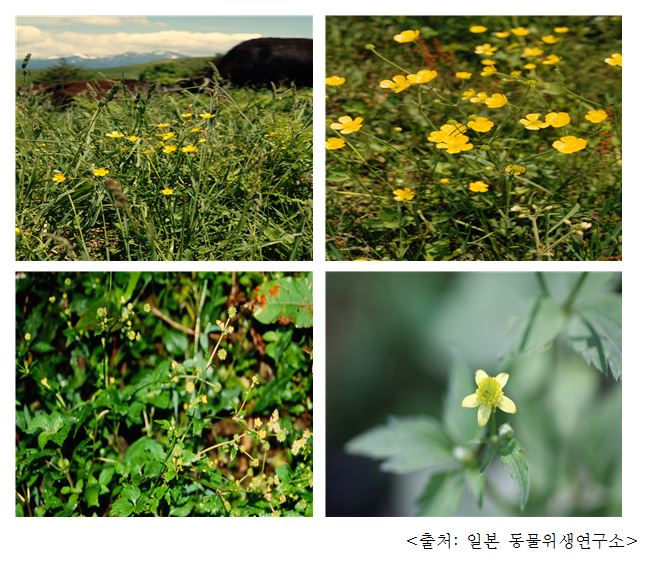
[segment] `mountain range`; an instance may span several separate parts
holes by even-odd
[[[37,58],[31,58],[27,69],[37,70],[55,66],[65,60],[69,65],[86,68],[106,68],[153,62],[158,61],[171,60],[190,57],[190,56],[171,51],[154,51],[141,53],[129,51],[123,53],[107,56],[91,56],[84,54],[73,54],[63,57]],[[16,59],[16,70],[20,69],[23,59]]]

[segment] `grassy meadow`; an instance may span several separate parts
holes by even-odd
[[[326,28],[327,153],[327,257],[333,260],[613,260],[621,258],[621,17],[407,17],[329,17]]]
[[[18,90],[16,105],[16,255],[18,260],[275,260],[310,259],[312,246],[312,90],[224,88],[215,83],[210,93],[167,92],[157,88],[144,93],[126,93],[121,87],[101,98],[78,96],[74,105],[57,109],[48,97],[37,95],[28,89]],[[127,78],[132,75],[122,68],[120,75]]]

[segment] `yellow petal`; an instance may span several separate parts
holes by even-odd
[[[478,425],[482,427],[486,425],[489,419],[491,411],[491,407],[482,405],[478,410],[477,417]]]
[[[482,369],[478,369],[475,373],[475,379],[476,383],[479,387],[482,381],[490,376],[483,370]]]
[[[514,402],[508,397],[503,395],[497,407],[504,412],[512,414],[516,413],[516,406]]]
[[[502,372],[504,373],[500,373],[495,377],[498,382],[501,389],[505,386],[507,382],[509,377],[508,373]]]
[[[462,407],[473,408],[478,406],[478,401],[476,392],[465,397],[462,401]]]

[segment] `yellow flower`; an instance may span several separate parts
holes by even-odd
[[[194,391],[194,384],[193,382],[188,380],[185,385],[185,388],[186,392],[191,393]]]
[[[325,148],[328,150],[336,150],[344,147],[346,143],[344,139],[337,137],[328,137],[325,142]]]
[[[130,135],[128,138],[129,141],[131,142],[135,142],[139,141],[139,137],[135,135]]]
[[[515,176],[519,176],[525,173],[527,169],[524,167],[520,165],[516,164],[512,164],[505,167],[505,172],[511,175]]]
[[[521,27],[515,27],[517,28],[513,28],[510,30],[514,35],[519,36],[525,36],[529,34],[529,30],[527,28]]]
[[[142,152],[147,155],[154,154],[155,150],[153,149],[146,149]]]
[[[505,95],[500,93],[495,93],[490,96],[484,101],[487,107],[492,108],[498,108],[502,107],[506,105],[508,101]]]
[[[199,144],[202,144],[207,142],[207,139],[205,138],[200,138],[198,141]]]
[[[565,126],[571,122],[570,115],[565,112],[552,112],[545,115],[545,122],[549,125],[555,128],[559,128]]]
[[[473,146],[469,141],[469,137],[463,134],[466,130],[467,126],[460,124],[445,124],[441,126],[439,131],[434,131],[426,138],[430,141],[436,143],[436,148],[444,149],[450,154],[456,154],[473,148]]]
[[[534,63],[528,63],[523,66],[525,70],[526,69],[528,70],[532,70],[536,69],[537,65]]]
[[[510,36],[510,32],[504,31],[500,32],[495,32],[494,34],[497,38],[504,39],[509,37]]]
[[[474,94],[468,99],[472,103],[484,103],[488,98],[488,96],[486,92],[481,92],[475,93],[474,91],[470,90],[469,91]]]
[[[123,138],[124,136],[123,134],[115,130],[109,133],[106,133],[105,136],[111,138]]]
[[[484,371],[480,369],[475,372],[475,379],[477,386],[476,392],[465,397],[462,401],[462,407],[473,408],[478,407],[477,418],[478,425],[481,427],[485,426],[489,420],[492,411],[494,411],[498,408],[504,412],[512,414],[516,413],[516,405],[511,399],[504,395],[503,390],[509,378],[509,374],[505,373],[500,373],[495,377],[491,377]]]
[[[513,77],[520,77],[522,74],[523,73],[519,70],[513,70],[515,71],[511,71],[510,75]]]
[[[190,144],[187,145],[181,148],[181,152],[188,154],[189,153],[193,153],[197,152],[198,148],[194,145]]]
[[[379,85],[382,88],[388,89],[392,89],[396,94],[411,86],[411,84],[405,76],[401,75],[395,75],[392,80],[382,80]]]
[[[455,77],[458,79],[467,80],[471,78],[472,74],[471,72],[461,71],[455,73]]]
[[[450,183],[450,179],[445,177],[443,179],[442,177],[439,181],[440,184],[446,185]]]
[[[497,62],[495,60],[491,59],[484,59],[480,61],[483,66],[495,66]]]
[[[194,127],[189,130],[193,133],[198,133],[203,131],[203,128],[201,127]]]
[[[569,32],[569,28],[565,26],[561,26],[563,27],[555,27],[553,31],[556,33],[561,34],[563,34]]]
[[[337,130],[343,134],[350,134],[358,131],[362,128],[363,118],[361,117],[357,117],[353,119],[349,116],[342,116],[338,118],[338,122],[330,124],[330,128]]]
[[[487,27],[486,27],[482,25],[474,25],[470,26],[469,31],[472,33],[478,34],[483,33],[487,31]]]
[[[540,62],[544,65],[554,65],[558,63],[561,59],[560,57],[554,54],[550,54],[552,55],[549,55],[543,60]]]
[[[600,123],[608,118],[608,113],[604,110],[591,110],[585,115],[585,119],[590,122],[596,124]]]
[[[523,56],[526,57],[536,57],[541,55],[544,53],[543,49],[534,47],[526,47],[523,52]]]
[[[167,154],[175,152],[177,150],[177,146],[173,145],[165,145],[163,149],[163,153]]]
[[[493,121],[481,116],[477,116],[467,123],[467,126],[471,129],[477,132],[488,132],[492,129],[494,125]]]
[[[467,89],[467,90],[463,92],[462,99],[464,100],[468,100],[472,97],[476,95],[476,91],[472,89]]]
[[[93,168],[93,175],[99,177],[103,177],[109,174],[109,170],[103,167]]]
[[[423,69],[413,74],[407,75],[407,80],[412,84],[422,84],[428,82],[437,77],[437,72],[433,70]]]
[[[469,183],[469,190],[473,192],[481,192],[479,193],[487,192],[489,188],[488,184],[482,181],[477,181]]]
[[[175,133],[170,131],[165,133],[156,134],[156,136],[162,139],[163,141],[168,140],[175,137]]]
[[[481,55],[485,55],[490,56],[494,54],[497,50],[497,48],[488,43],[487,43],[480,45],[476,46],[475,51],[476,54]]]
[[[495,67],[493,66],[485,66],[482,71],[480,75],[484,77],[486,77],[495,74],[497,71]]]
[[[56,183],[60,183],[65,181],[66,180],[66,176],[64,174],[60,172],[56,172],[52,177],[52,181]]]
[[[622,67],[622,54],[618,53],[614,53],[609,57],[604,59],[605,63],[610,64],[608,65]]]
[[[415,197],[415,193],[408,187],[406,187],[401,189],[397,189],[393,191],[395,201],[412,201]]]
[[[587,146],[587,140],[577,137],[570,135],[568,136],[564,136],[559,139],[552,144],[553,148],[557,150],[562,153],[569,154],[577,152],[583,149]]]
[[[420,35],[420,30],[405,30],[398,34],[393,37],[394,40],[399,43],[406,43],[415,41]]]
[[[193,113],[189,112],[185,113],[182,113],[180,117],[185,119],[193,117]]]
[[[519,121],[526,129],[531,130],[537,130],[545,128],[549,126],[549,123],[540,120],[540,113],[529,113],[525,117]]]
[[[552,35],[545,35],[547,36],[542,36],[541,41],[549,45],[557,43],[559,41],[558,38]]]
[[[346,79],[344,77],[336,76],[329,76],[331,77],[326,77],[325,82],[326,85],[331,86],[339,86],[345,83]]]
[[[204,112],[206,113],[203,113],[199,114],[199,117],[203,119],[210,119],[215,117],[215,114]]]
[[[170,126],[170,123],[160,123],[155,126],[158,128],[166,128]]]

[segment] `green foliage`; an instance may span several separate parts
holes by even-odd
[[[275,322],[292,322],[297,328],[312,327],[312,282],[310,278],[298,278],[286,277],[286,278],[270,281],[257,294],[257,305],[254,311],[255,318],[263,323],[269,324]]]
[[[269,282],[285,279],[285,275],[242,274],[110,273],[58,274],[33,273],[17,275],[16,513],[25,516],[205,516],[312,515],[312,427],[311,328],[299,329],[288,323],[261,324],[252,317],[258,288]],[[283,343],[279,354],[268,350],[272,334]],[[311,281],[305,274],[291,277]]]
[[[573,260],[618,258],[621,254],[621,68],[608,65],[604,60],[621,51],[621,21],[620,17],[484,16],[476,19],[489,29],[480,35],[469,32],[472,17],[400,16],[329,17],[326,25],[327,75],[345,77],[343,85],[327,87],[327,136],[345,144],[327,152],[327,254],[330,259],[417,260]],[[438,131],[461,123],[471,146],[452,153],[436,146]],[[437,76],[425,83],[408,85],[398,92],[380,86],[381,81],[415,74],[421,70],[437,71]],[[545,124],[536,130],[527,130],[520,121],[537,112],[542,119],[551,112],[569,113],[570,123],[556,127]],[[585,149],[569,154],[559,152],[552,145],[564,136],[574,136],[587,141]],[[344,115],[364,120],[358,132],[342,132],[330,126]],[[476,97],[477,93],[506,95],[507,105],[490,108]],[[420,30],[418,41],[399,44],[392,38],[403,30]],[[528,35],[500,38],[494,34],[520,26],[528,28]],[[467,125],[479,116],[493,122],[493,127],[483,132]],[[590,110],[605,110],[608,118],[596,124],[585,118]],[[411,200],[395,201],[395,191],[408,187],[413,193]],[[484,75],[483,59],[495,61],[494,72]],[[484,192],[471,191],[471,183],[487,183]],[[488,44],[495,52],[477,54],[476,47]],[[555,26],[568,26],[568,34],[552,33]],[[556,64],[544,63],[552,54],[561,58]],[[470,79],[456,78],[456,72],[470,72]],[[554,44],[543,41],[552,34]]]
[[[68,109],[54,108],[50,98],[23,91],[17,96],[16,139],[16,257],[25,260],[282,260],[310,258],[312,239],[311,207],[312,121],[312,95],[310,90],[257,90],[236,88],[228,92],[217,86],[208,94],[152,91],[131,93],[121,89],[98,100],[80,95]]]
[[[87,79],[91,76],[89,70],[69,64],[65,59],[61,59],[59,63],[40,72],[39,75],[40,82],[47,83],[57,83],[85,79]]]

